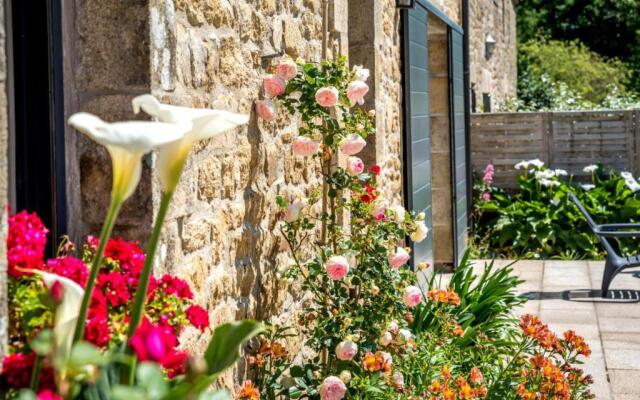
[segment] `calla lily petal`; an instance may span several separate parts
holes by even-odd
[[[107,147],[111,146],[120,147],[132,153],[146,153],[158,146],[178,140],[187,132],[191,130],[191,126],[188,124],[178,125],[170,123],[160,123],[145,121],[130,121],[111,123],[107,123],[96,116],[88,113],[81,112],[73,115],[69,118],[69,124],[79,131],[87,135],[97,142]]]
[[[84,289],[73,281],[65,277],[35,269],[25,269],[22,271],[39,275],[48,289],[51,289],[57,281],[61,284],[64,290],[62,301],[58,306],[55,313],[54,330],[55,354],[62,363],[67,360],[71,350],[73,339],[73,335],[84,293]]]
[[[113,174],[113,182],[112,195],[123,201],[132,195],[140,179],[142,167],[141,162],[142,156],[157,147],[178,141],[193,128],[191,122],[179,124],[142,121],[133,121],[108,123],[91,114],[82,112],[72,115],[69,119],[69,124],[79,131],[106,147],[110,154],[112,160]]]
[[[148,93],[137,97],[132,100],[133,109],[136,114],[141,110],[164,123],[190,124],[192,129],[179,140],[159,147],[159,153],[157,163],[160,179],[166,192],[172,192],[178,184],[185,163],[192,146],[195,142],[213,137],[241,125],[246,124],[249,120],[249,116],[220,110],[183,107],[164,104]]]

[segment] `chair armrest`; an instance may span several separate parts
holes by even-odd
[[[596,235],[606,237],[618,238],[631,237],[640,237],[640,231],[625,231],[621,230],[615,231],[604,229],[601,228],[604,226],[598,226],[592,230]],[[626,227],[627,230],[631,227]],[[624,227],[620,229],[625,229]]]
[[[603,224],[596,226],[600,229],[604,231],[609,231],[625,229],[640,229],[640,223],[617,223],[615,224]]]

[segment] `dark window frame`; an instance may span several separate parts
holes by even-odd
[[[65,159],[65,135],[63,77],[62,20],[60,0],[48,0],[41,2],[28,2],[21,0],[6,0],[6,7],[8,63],[9,141],[10,206],[12,213],[24,210],[37,213],[50,230],[47,251],[50,256],[55,253],[57,239],[67,233],[67,215]]]

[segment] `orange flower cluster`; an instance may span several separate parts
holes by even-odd
[[[284,345],[276,341],[268,341],[261,338],[261,343],[256,355],[248,357],[248,364],[254,364],[260,368],[263,366],[265,357],[270,356],[274,359],[284,358],[289,354]]]
[[[572,330],[569,330],[564,332],[563,336],[567,346],[568,347],[576,350],[578,354],[588,357],[591,353],[591,349],[584,339],[584,338],[578,335]]]
[[[516,389],[515,393],[523,400],[535,400],[541,398],[550,399],[567,400],[571,399],[571,387],[562,370],[558,367],[553,359],[537,354],[530,359],[530,366],[523,368],[521,375],[521,382]]]
[[[460,298],[456,292],[451,289],[446,290],[440,289],[433,289],[428,292],[428,299],[434,301],[446,304],[450,304],[456,306],[460,304]]]
[[[462,376],[458,376],[454,381],[450,368],[446,366],[441,370],[440,379],[434,379],[427,389],[428,393],[424,396],[429,400],[483,399],[487,396],[487,389],[483,384],[484,378],[481,372],[478,368],[472,368],[470,372],[468,380]]]
[[[260,400],[260,393],[257,387],[253,384],[251,380],[244,381],[243,387],[240,387],[236,395],[236,400]]]
[[[547,325],[541,322],[539,318],[530,314],[526,314],[521,317],[520,323],[520,327],[525,335],[532,338],[538,342],[538,344],[546,350],[551,350],[562,351],[563,347],[557,335],[550,330]]]
[[[365,354],[362,361],[364,369],[369,372],[373,372],[382,371],[387,372],[391,371],[392,367],[392,359],[388,353],[378,351],[375,354],[370,352]]]

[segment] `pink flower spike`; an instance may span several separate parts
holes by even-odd
[[[267,121],[270,121],[274,119],[276,115],[274,103],[270,100],[258,100],[255,105],[257,114],[259,115],[259,117]]]
[[[263,84],[266,95],[271,98],[279,96],[285,93],[285,82],[279,76],[273,75],[267,75],[263,80]]]
[[[338,102],[339,98],[339,94],[338,90],[334,87],[325,87],[319,89],[316,93],[315,97],[318,104],[324,107],[331,107],[335,106]]]

